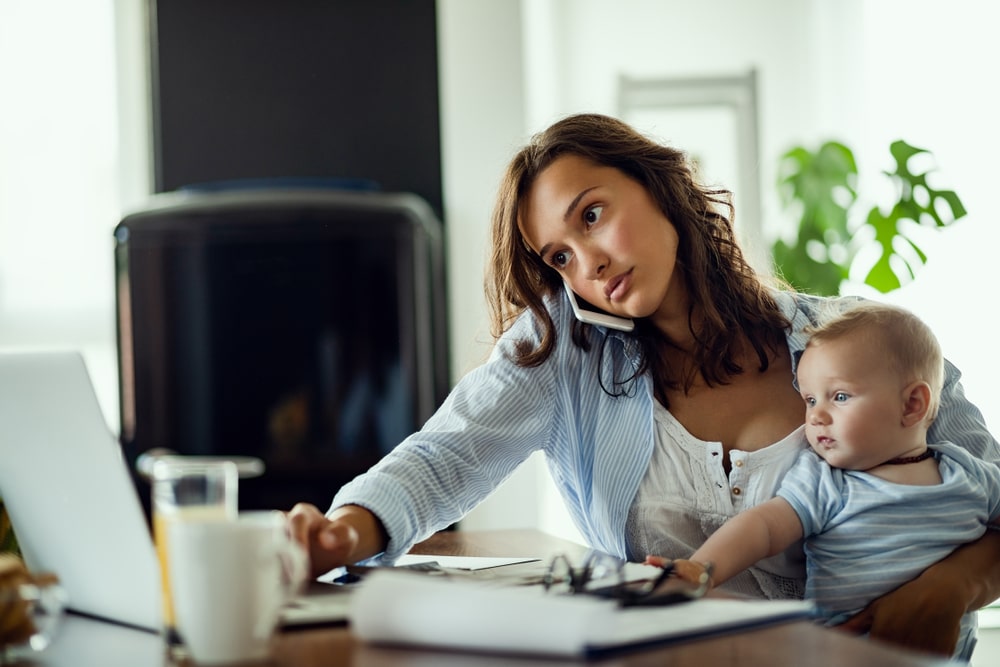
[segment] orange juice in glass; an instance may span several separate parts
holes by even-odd
[[[238,508],[237,498],[238,470],[235,462],[217,459],[203,460],[193,457],[172,456],[157,460],[152,469],[153,493],[152,497],[153,533],[160,567],[163,602],[163,634],[169,652],[176,657],[184,657],[183,638],[177,634],[171,591],[169,546],[169,527],[173,522],[236,519]]]

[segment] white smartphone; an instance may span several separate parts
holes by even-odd
[[[591,324],[600,325],[627,332],[633,331],[635,323],[632,319],[613,315],[599,309],[582,299],[573,291],[568,282],[563,283],[574,314],[579,321]]]

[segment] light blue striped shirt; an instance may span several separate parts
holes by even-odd
[[[408,550],[412,544],[453,523],[482,501],[536,450],[544,450],[551,473],[574,522],[591,547],[622,557],[627,555],[625,521],[654,448],[653,386],[648,374],[639,377],[628,396],[611,397],[602,390],[597,376],[622,377],[621,369],[636,368],[639,346],[629,335],[595,326],[591,352],[575,347],[568,334],[574,317],[562,291],[546,301],[559,335],[551,357],[535,368],[518,367],[509,357],[517,340],[537,341],[540,333],[530,312],[524,313],[498,342],[488,361],[460,380],[440,408],[419,431],[406,439],[370,470],[343,487],[335,497],[331,509],[348,503],[366,507],[380,518],[390,538],[381,559],[390,563]],[[929,438],[955,442],[982,458],[1000,461],[1000,447],[988,433],[979,410],[965,399],[956,369],[948,363],[941,408]],[[795,365],[807,339],[802,332],[822,299],[777,292],[776,298],[793,325],[787,343]],[[602,349],[601,336],[610,337]]]
[[[806,598],[813,600],[830,623],[841,623],[872,601],[912,579],[960,545],[976,540],[986,532],[986,525],[1000,517],[1000,467],[975,458],[963,449],[949,443],[932,444],[943,482],[930,486],[896,484],[861,471],[832,468],[814,451],[805,449],[785,476],[777,495],[787,500],[798,515],[804,530],[807,573]],[[962,648],[974,634],[975,614],[967,614],[963,621]]]

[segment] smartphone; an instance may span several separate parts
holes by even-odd
[[[634,321],[631,319],[613,315],[597,308],[581,298],[573,291],[568,282],[563,282],[574,314],[579,321],[591,324],[599,325],[627,332],[631,332],[634,328]]]

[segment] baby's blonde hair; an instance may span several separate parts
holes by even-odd
[[[928,425],[937,416],[944,376],[944,362],[939,342],[929,327],[916,315],[905,309],[874,301],[859,301],[838,309],[833,309],[816,325],[805,329],[810,338],[806,348],[813,344],[841,339],[849,335],[863,334],[868,345],[877,346],[887,361],[890,371],[895,373],[906,384],[916,381],[924,381],[929,385],[931,396],[927,417]],[[838,305],[843,302],[833,302]]]

